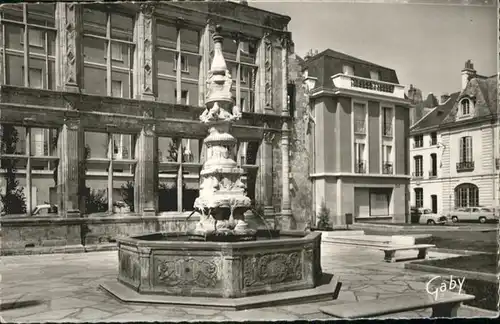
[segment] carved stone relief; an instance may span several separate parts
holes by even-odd
[[[131,282],[131,283],[135,283],[139,282],[140,278],[140,267],[138,261],[139,261],[137,256],[131,253],[120,250],[119,253],[119,261],[120,259],[119,268],[119,272],[122,278],[127,280]]]
[[[198,258],[187,257],[187,258],[171,260],[161,260],[157,266],[157,280],[163,285],[171,287],[180,287],[191,286],[203,288],[215,288],[220,280],[220,272],[219,267],[215,261],[209,260],[201,260]]]
[[[66,64],[65,71],[65,82],[72,85],[76,84],[76,66],[75,62],[76,58],[76,37],[77,39],[76,30],[76,7],[72,4],[68,4],[65,9],[66,9],[66,45],[65,52],[66,56],[65,60]]]
[[[264,75],[265,93],[265,106],[272,106],[272,49],[273,49],[271,40],[268,35],[264,39],[265,48],[264,63],[264,71],[265,77]]]
[[[272,253],[260,255],[248,256],[245,257],[243,263],[243,276],[244,286],[247,287],[262,285],[271,284],[300,280],[302,279],[302,271],[301,252],[297,251],[298,252],[286,253]]]
[[[145,3],[141,5],[141,11],[143,14],[143,49],[142,54],[144,58],[143,67],[143,92],[148,94],[152,94],[153,90],[153,49],[154,47],[152,38],[153,36],[153,17],[155,5],[151,3]]]

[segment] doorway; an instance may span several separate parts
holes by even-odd
[[[432,213],[437,213],[438,211],[438,204],[437,195],[431,195],[431,201],[432,209]]]

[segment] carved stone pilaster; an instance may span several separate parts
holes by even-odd
[[[281,51],[281,68],[282,72],[281,74],[282,78],[281,82],[282,88],[282,94],[281,92],[282,100],[282,107],[281,116],[289,116],[288,88],[287,86],[288,82],[288,72],[289,38],[289,33],[281,35],[280,39]]]
[[[264,97],[265,108],[271,108],[272,106],[272,77],[273,72],[272,69],[272,61],[273,45],[269,35],[264,36],[264,92],[265,90]]]
[[[147,2],[140,5],[140,12],[137,19],[137,30],[138,64],[139,67],[138,90],[137,96],[139,99],[154,100],[155,94],[154,95],[155,73],[154,55],[155,49],[155,19],[154,17],[155,7],[154,3]]]
[[[264,216],[268,225],[274,227],[274,217],[273,194],[273,142],[275,138],[276,133],[268,129],[268,125],[264,124],[263,139],[261,146],[261,165],[262,171],[260,172],[261,176],[261,189],[262,195],[261,197],[264,208]]]
[[[61,50],[61,61],[59,78],[59,84],[62,89],[66,91],[78,92],[80,87],[82,86],[82,72],[83,62],[81,61],[82,57],[81,42],[81,6],[71,3],[57,3],[57,14],[59,26],[58,30],[60,37],[58,37],[59,47]]]
[[[281,142],[282,166],[282,195],[281,218],[281,226],[286,229],[290,229],[293,225],[293,220],[292,216],[290,196],[289,179],[289,135],[290,131],[289,129],[288,122],[284,121],[282,125]]]
[[[155,125],[152,123],[145,123],[137,141],[137,162],[135,178],[134,195],[134,212],[144,215],[154,214],[156,210],[157,194],[157,144],[155,130]]]
[[[60,156],[58,168],[58,191],[60,211],[62,216],[71,217],[78,216],[80,212],[83,212],[83,206],[85,198],[81,189],[84,187],[85,165],[80,162],[84,159],[83,148],[83,132],[78,114],[76,113],[68,113],[65,117],[64,125],[61,132],[58,143]]]

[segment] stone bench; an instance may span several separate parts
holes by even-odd
[[[463,301],[473,300],[476,296],[465,294],[459,294],[448,291],[440,292],[437,298],[425,291],[416,293],[404,294],[400,296],[352,303],[350,302],[341,304],[341,301],[334,301],[329,305],[318,308],[321,312],[338,318],[366,318],[417,310],[423,309],[432,308],[432,313],[431,317],[457,317],[457,312]]]
[[[379,249],[383,251],[384,251],[385,255],[384,260],[387,262],[393,262],[395,261],[395,257],[396,251],[415,250],[419,250],[418,254],[417,259],[425,259],[427,255],[427,249],[436,247],[434,246],[436,245],[428,244],[418,244],[414,245],[391,245],[387,247],[381,248]]]

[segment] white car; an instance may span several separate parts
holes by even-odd
[[[45,204],[40,204],[42,205],[37,205],[34,209],[32,213],[32,216],[40,216],[57,215],[58,211],[58,209],[57,205]]]
[[[451,220],[455,223],[461,221],[478,221],[481,223],[486,223],[487,221],[491,221],[498,220],[499,216],[495,211],[494,208],[482,207],[467,207],[465,208],[458,208],[454,210],[451,214]]]
[[[419,208],[419,224],[429,224],[427,225],[443,224],[447,223],[447,217],[432,212],[432,210],[427,208]]]

